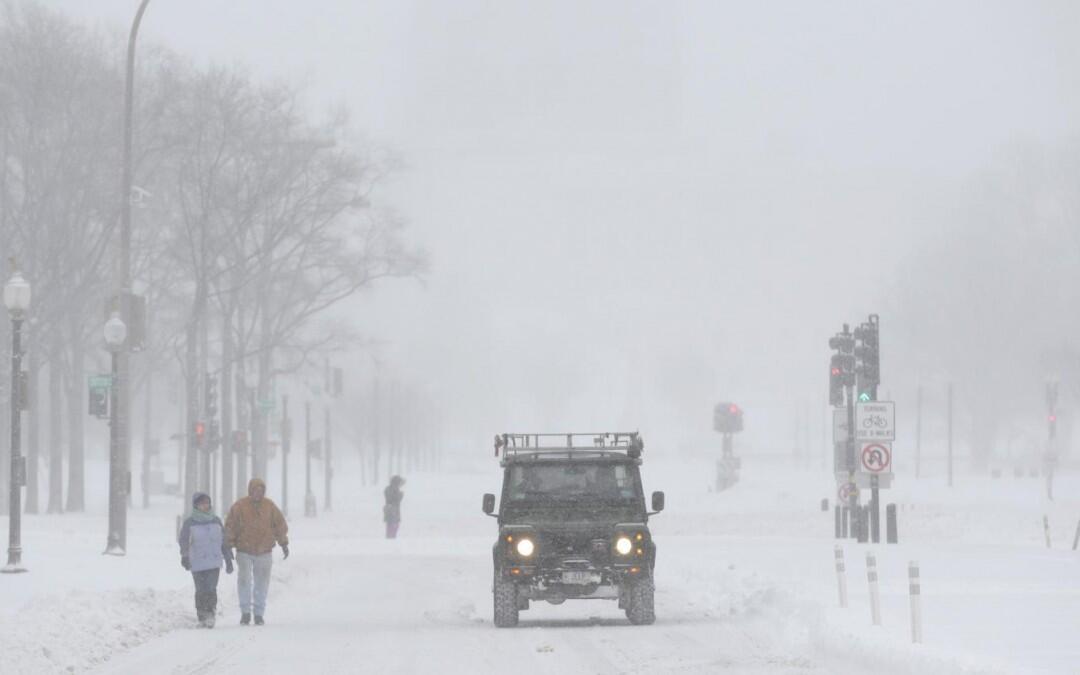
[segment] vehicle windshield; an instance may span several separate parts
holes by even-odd
[[[637,472],[629,464],[574,462],[523,464],[513,465],[510,469],[508,497],[511,504],[531,504],[546,505],[575,504],[584,502],[617,505],[634,505],[641,498]]]

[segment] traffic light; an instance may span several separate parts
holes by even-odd
[[[868,322],[856,328],[854,332],[855,337],[861,344],[856,348],[854,353],[859,362],[857,369],[859,400],[877,400],[877,387],[880,383],[880,361],[878,315],[871,315]]]
[[[743,431],[743,411],[738,405],[728,402],[717,403],[714,409],[714,430],[721,433],[737,433]]]
[[[100,388],[91,386],[89,389],[88,402],[88,410],[89,414],[99,418],[104,418],[109,416],[109,390],[106,388]]]
[[[200,421],[196,421],[194,425],[194,437],[195,447],[201,450],[206,448],[206,428],[204,422]]]
[[[215,377],[208,372],[205,377],[205,391],[204,406],[207,418],[212,420],[217,417],[217,382]]]
[[[210,451],[214,451],[219,447],[221,440],[220,429],[218,421],[215,419],[211,419],[209,427],[208,448]]]
[[[1048,428],[1049,438],[1052,440],[1056,438],[1056,426],[1057,418],[1056,414],[1050,413],[1047,418],[1048,422]]]
[[[843,380],[843,373],[841,365],[839,364],[840,354],[834,354],[831,359],[829,385],[829,400],[831,405],[836,406],[842,406],[844,403]]]
[[[854,355],[855,349],[855,340],[845,323],[843,331],[829,339],[829,347],[837,352],[831,356],[830,363],[829,398],[830,404],[836,406],[844,405],[844,387],[854,385],[856,360]]]

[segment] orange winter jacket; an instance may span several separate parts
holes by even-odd
[[[227,546],[235,547],[238,551],[253,555],[259,555],[270,552],[276,543],[282,546],[288,546],[288,528],[285,518],[275,503],[266,497],[256,500],[249,495],[236,501],[230,509],[225,522],[225,541]],[[263,483],[258,479],[253,479],[249,485],[249,494],[257,481]]]

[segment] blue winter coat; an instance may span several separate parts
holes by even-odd
[[[193,517],[186,518],[178,538],[181,556],[187,556],[190,562],[190,571],[195,572],[220,568],[224,560],[232,560],[232,551],[225,545],[223,524],[218,517],[214,516],[212,520],[200,522]]]

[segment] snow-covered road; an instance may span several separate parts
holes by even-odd
[[[498,488],[495,470],[409,477],[401,538],[391,542],[380,537],[378,489],[345,490],[341,479],[337,510],[308,519],[292,514],[292,558],[275,562],[266,627],[239,627],[234,578],[223,575],[220,587],[222,617],[213,632],[194,628],[189,577],[179,567],[172,538],[171,508],[133,513],[132,552],[122,561],[99,556],[99,537],[69,531],[27,541],[31,567],[18,611],[4,612],[14,635],[17,672],[84,670],[106,673],[509,672],[528,673],[846,673],[1069,672],[1080,651],[1072,637],[1080,624],[1080,560],[1069,550],[1045,550],[1035,515],[1043,506],[1024,492],[974,508],[938,504],[921,494],[919,509],[901,516],[902,545],[876,547],[882,576],[883,627],[870,627],[863,559],[867,546],[845,542],[852,607],[837,609],[830,514],[815,509],[829,484],[811,471],[750,470],[734,491],[709,493],[707,463],[646,464],[646,489],[666,489],[669,509],[651,521],[658,549],[656,625],[632,627],[612,601],[534,603],[517,629],[495,629],[491,624],[490,551],[495,524],[480,513],[480,494]],[[906,564],[912,557],[923,562],[927,644],[911,646],[907,627]],[[40,516],[29,523],[45,531],[68,518]],[[65,558],[44,559],[43,552],[66,547]],[[1006,490],[1030,491],[1031,484],[994,484]],[[1065,517],[1056,516],[1059,539],[1064,539]],[[73,575],[73,558],[88,562]],[[1067,515],[1077,504],[1055,506]]]

